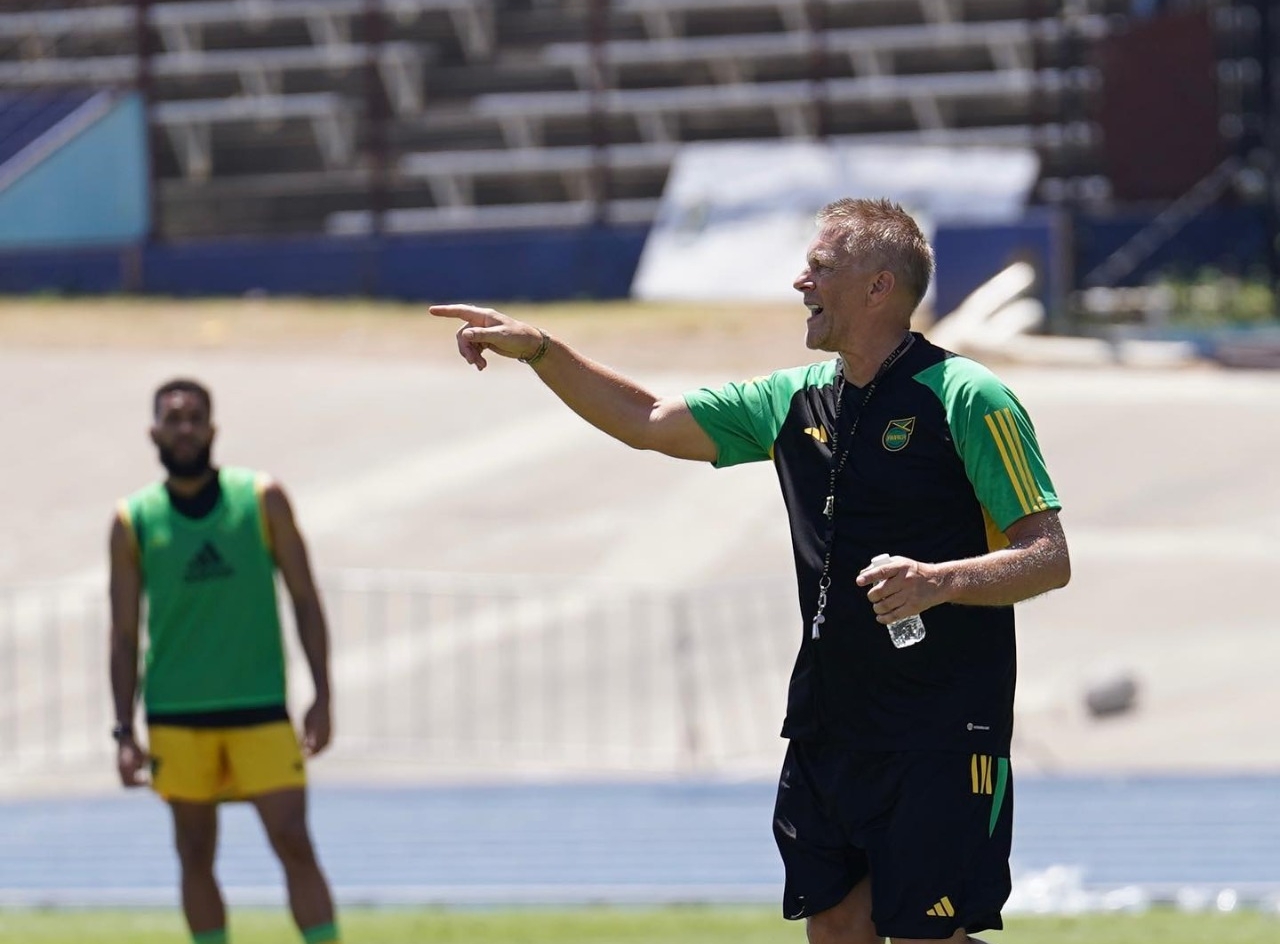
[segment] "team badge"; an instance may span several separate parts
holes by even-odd
[[[887,451],[894,452],[900,451],[907,446],[915,427],[916,417],[891,420],[882,435],[882,445]]]

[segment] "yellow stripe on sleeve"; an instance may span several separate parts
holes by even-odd
[[[1004,443],[998,423],[993,414],[987,414],[983,417],[989,428],[1005,467],[1008,476],[1023,510],[1024,514],[1031,514],[1032,510],[1024,493],[1012,461]]]
[[[1002,432],[1013,466],[1017,473],[1027,498],[1028,511],[1038,510],[1035,507],[1037,491],[1034,480],[1026,464],[1025,456],[1021,449],[1021,439],[1012,417],[1011,411],[1006,408],[996,412],[997,425]]]
[[[999,413],[1005,425],[1016,464],[1022,473],[1029,501],[1033,506],[1033,510],[1040,511],[1047,507],[1036,483],[1026,456],[1021,437],[1019,433],[1011,410],[1007,407]]]

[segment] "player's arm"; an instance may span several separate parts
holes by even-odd
[[[323,750],[329,743],[332,729],[327,624],[319,594],[314,581],[304,540],[296,524],[292,509],[284,490],[273,481],[263,487],[262,502],[274,557],[291,599],[300,642],[308,663],[314,686],[315,701],[303,720],[303,746],[307,753],[313,755]]]
[[[1034,428],[1022,404],[993,374],[979,366],[960,360],[944,363],[934,373],[921,375],[923,383],[935,390],[945,408],[952,437],[978,501],[1004,535],[1006,545],[972,558],[927,564],[900,557],[866,568],[857,578],[858,585],[871,588],[868,594],[880,622],[887,624],[943,603],[983,606],[1011,605],[1068,584],[1071,572],[1068,545],[1058,516],[1059,501],[1041,455]]]
[[[943,603],[983,606],[1012,605],[1068,584],[1071,572],[1068,546],[1056,508],[1023,517],[1004,530],[1009,546],[974,558],[930,564],[896,557],[860,572],[857,585],[874,588],[868,593],[879,622],[887,624]]]
[[[590,424],[632,448],[661,452],[672,457],[701,461],[713,461],[718,457],[715,443],[694,418],[682,397],[658,397],[624,376],[583,356],[557,339],[548,339],[545,350],[532,367],[542,381],[571,409]],[[436,305],[429,309],[434,316],[458,318],[465,322],[456,335],[461,357],[481,371],[487,365],[486,350],[508,358],[529,358],[537,354],[545,339],[540,330],[493,310],[466,305]]]
[[[118,512],[113,518],[109,536],[109,592],[111,616],[110,643],[110,676],[116,724],[128,732],[118,739],[117,764],[122,783],[127,787],[142,785],[145,781],[142,773],[147,759],[132,733],[139,678],[138,666],[140,609],[142,579],[133,531]]]
[[[976,558],[934,565],[933,580],[940,584],[943,601],[967,605],[988,606],[1011,605],[1064,586],[1070,581],[1071,569],[1067,540],[1062,528],[1058,510],[1050,509],[1020,518],[1004,530],[1009,546]]]

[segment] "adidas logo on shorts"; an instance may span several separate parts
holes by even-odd
[[[947,896],[944,896],[931,908],[927,910],[926,914],[930,916],[941,917],[954,917],[955,913],[954,907]]]

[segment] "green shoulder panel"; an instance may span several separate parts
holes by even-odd
[[[1033,424],[1018,398],[987,368],[966,357],[951,356],[916,375],[915,379],[933,392],[942,403],[956,448],[979,500],[1001,532],[1024,516],[1061,506],[1041,455]]]
[[[702,388],[685,394],[684,399],[695,419],[715,442],[718,452],[715,466],[721,468],[748,462],[771,460],[775,440],[785,421],[796,393],[807,387],[820,386],[834,382],[838,360],[834,360],[783,370],[745,382],[733,382],[718,388]]]

